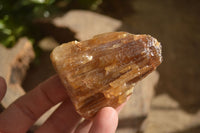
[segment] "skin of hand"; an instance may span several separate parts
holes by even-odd
[[[55,111],[35,132],[36,133],[95,133],[115,133],[118,123],[118,114],[120,110],[121,110],[125,103],[116,109],[109,107],[105,107],[100,110],[95,116],[95,117],[90,120],[85,120],[80,123],[80,120],[83,118],[78,114],[76,113],[75,109],[68,96],[65,89],[57,75],[55,75],[40,84],[25,95],[19,98],[0,114],[0,133],[26,133],[28,130],[35,122],[38,118],[53,106],[61,102],[61,104]],[[6,84],[4,79],[0,77],[0,102],[4,96],[6,92]]]

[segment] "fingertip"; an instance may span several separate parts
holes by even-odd
[[[0,102],[4,96],[5,95],[7,86],[4,78],[0,76]]]
[[[105,107],[100,110],[95,118],[100,122],[102,123],[100,124],[104,124],[106,122],[108,123],[111,122],[113,123],[111,124],[118,125],[118,114],[116,110],[114,108],[110,107]]]
[[[100,118],[106,118],[111,117],[109,118],[113,117],[111,118],[116,118],[116,116],[119,116],[118,115],[115,109],[111,107],[106,107],[102,108],[99,112],[98,111],[97,118],[99,117]],[[118,118],[119,117],[117,117],[117,118]]]
[[[98,133],[115,133],[118,123],[118,114],[116,110],[114,108],[110,107],[105,107],[103,108],[98,112],[93,121],[93,124],[90,130],[90,133],[95,133],[93,132]]]

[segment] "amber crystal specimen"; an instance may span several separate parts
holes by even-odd
[[[90,118],[96,114],[102,107],[109,106],[116,108],[121,104],[126,101],[127,96],[131,95],[136,82],[148,75],[151,72],[162,62],[161,50],[161,46],[159,42],[154,38],[149,35],[136,35],[125,32],[112,32],[98,35],[89,40],[78,42],[79,41],[74,41],[67,43],[65,43],[55,48],[51,54],[51,59],[53,64],[71,99],[74,105],[77,112],[82,116],[86,118]]]

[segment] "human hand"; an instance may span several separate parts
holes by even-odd
[[[78,114],[76,112],[73,105],[70,100],[67,94],[65,89],[57,75],[55,75],[47,80],[38,85],[38,86],[25,95],[19,98],[0,114],[0,133],[24,133],[34,124],[36,120],[50,108],[58,103],[62,102],[61,104],[55,111],[36,131],[36,133],[95,133],[115,133],[118,123],[118,116],[117,112],[121,109],[123,105],[122,105],[116,110],[110,107],[105,107],[99,111],[95,117],[91,120],[84,120],[81,124],[80,121],[82,117]],[[0,101],[1,101],[6,91],[6,84],[3,78],[0,77]]]

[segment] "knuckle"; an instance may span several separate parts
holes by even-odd
[[[21,104],[21,102],[17,101],[15,103],[14,102],[12,106],[16,106],[14,107],[19,110],[23,115],[29,119],[34,122],[35,121],[37,120],[37,117],[33,110],[27,105],[25,104]]]

